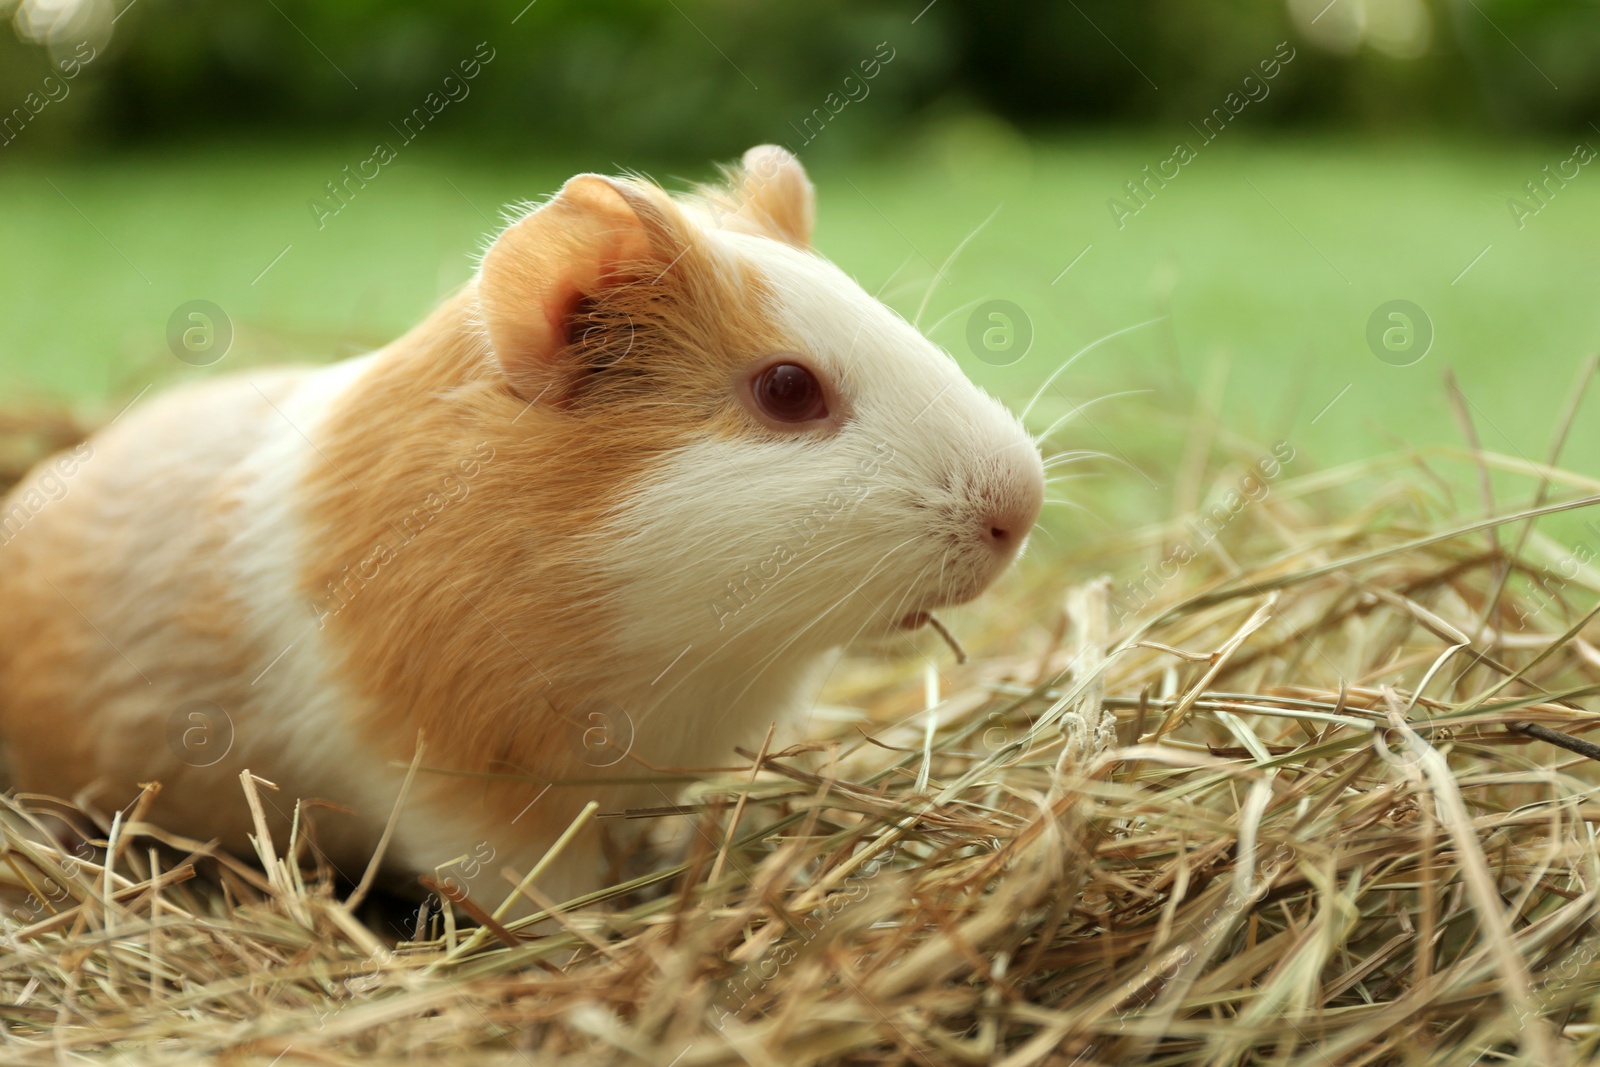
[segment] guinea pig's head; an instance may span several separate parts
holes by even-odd
[[[1037,446],[1014,416],[965,377],[953,359],[811,248],[813,189],[798,161],[782,148],[752,148],[722,186],[675,199],[648,182],[584,175],[506,230],[485,255],[477,285],[481,320],[509,388],[563,444],[549,465],[571,481],[575,519],[567,538],[591,569],[616,633],[632,654],[751,657],[753,649],[803,654],[918,625],[935,609],[969,600],[987,588],[1020,553],[1043,503],[1043,468]]]

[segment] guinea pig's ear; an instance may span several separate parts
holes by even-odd
[[[645,195],[622,182],[588,173],[569,179],[555,197],[502,232],[483,258],[477,282],[479,308],[495,355],[514,391],[531,402],[544,394],[562,378],[556,357],[570,344],[573,324],[586,301],[639,278],[647,271],[663,269],[664,221]]]
[[[786,149],[775,145],[758,145],[744,153],[739,167],[730,175],[733,195],[739,205],[736,214],[743,216],[765,233],[800,248],[810,248],[815,215],[815,195],[813,187],[800,161]]]

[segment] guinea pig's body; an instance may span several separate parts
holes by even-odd
[[[754,149],[727,191],[681,202],[644,183],[582,176],[497,238],[473,281],[413,331],[375,354],[325,368],[249,372],[183,388],[131,409],[84,446],[64,494],[37,507],[38,472],[0,506],[0,738],[17,788],[126,804],[142,781],[163,783],[151,818],[174,830],[244,849],[253,826],[238,779],[245,767],[280,787],[262,794],[280,827],[298,799],[319,798],[347,811],[313,811],[316,846],[346,875],[359,878],[387,823],[421,736],[426,746],[385,858],[393,874],[450,876],[491,907],[510,889],[501,871],[527,872],[591,799],[607,810],[674,803],[673,771],[726,764],[805,703],[837,648],[857,636],[917,625],[929,610],[976,596],[1014,557],[1043,496],[1039,454],[1019,424],[911,328],[809,250],[810,187],[792,156]],[[596,887],[605,874],[604,837],[591,823],[536,883],[558,900]]]

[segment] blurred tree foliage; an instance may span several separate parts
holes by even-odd
[[[131,0],[0,0],[17,32],[0,34],[0,117],[50,96],[57,113],[13,141],[24,150],[91,149],[107,144],[247,135],[311,136],[370,124],[375,138],[417,107],[485,41],[493,56],[447,119],[449,133],[517,148],[582,146],[624,158],[724,158],[750,142],[772,140],[820,152],[855,153],[915,124],[981,111],[1029,131],[1082,124],[1194,122],[1211,110],[1285,40],[1297,55],[1255,107],[1254,123],[1377,126],[1435,125],[1597,133],[1589,124],[1600,119],[1600,0],[933,0],[775,0],[454,0]],[[86,41],[95,56],[66,84],[52,65],[82,53]],[[894,57],[866,79],[862,62],[887,54]]]

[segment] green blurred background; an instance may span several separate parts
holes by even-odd
[[[1118,456],[1098,473],[1168,507],[1205,495],[1179,477],[1174,444],[1194,435],[1198,411],[1241,439],[1292,441],[1307,469],[1409,446],[1461,443],[1442,377],[1452,367],[1486,449],[1542,460],[1560,407],[1600,328],[1600,0],[999,0],[740,2],[729,0],[467,0],[449,5],[409,0],[0,0],[0,392],[4,404],[67,399],[113,411],[148,385],[278,359],[330,360],[383,344],[464,279],[505,204],[546,194],[575,171],[637,169],[679,188],[758,141],[788,144],[819,184],[819,248],[949,348],[976,379],[1021,407],[1065,358],[1100,339],[1033,411],[1039,427],[1106,393],[1150,390],[1096,404],[1057,441]],[[168,319],[193,299],[220,306],[237,334],[227,358],[192,369],[168,351]],[[1588,416],[1574,432],[1566,463],[1600,476],[1600,420]],[[328,192],[382,143],[395,157],[338,200]],[[972,342],[998,323],[999,351]],[[1385,304],[1415,305],[1392,320]]]

